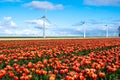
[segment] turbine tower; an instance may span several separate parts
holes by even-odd
[[[84,22],[83,20],[82,25],[84,25],[84,38],[86,38],[86,31],[85,20]]]
[[[105,25],[106,29],[106,38],[110,37],[109,36],[108,25]]]
[[[45,25],[46,17],[45,15],[41,17],[43,20],[43,38],[45,38],[46,37],[45,33],[46,23]]]

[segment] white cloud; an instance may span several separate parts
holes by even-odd
[[[34,31],[26,29],[27,30],[20,31],[19,34],[24,34],[28,35],[31,34],[35,34],[33,35],[40,33],[38,31]],[[18,31],[17,30],[17,32],[18,32]]]
[[[45,10],[50,10],[63,9],[63,5],[61,4],[54,5],[53,3],[46,1],[34,1],[27,3],[22,6],[29,7],[34,9]]]
[[[43,20],[37,19],[39,20],[26,20],[25,22],[29,24],[32,24],[34,27],[41,28],[43,27]],[[48,28],[52,28],[53,27],[50,23],[46,22],[45,23],[45,27]]]
[[[84,4],[96,6],[119,6],[120,4],[120,0],[84,0]]]
[[[12,17],[8,16],[9,17],[4,17],[2,23],[1,21],[0,26],[5,27],[17,27],[17,25],[12,19]]]
[[[13,32],[9,30],[5,30],[5,32],[4,30],[5,34],[13,34]]]
[[[12,19],[12,17],[8,16],[9,17],[4,17],[4,20],[8,21]]]
[[[12,27],[16,27],[17,25],[15,22],[11,21],[10,22],[10,26]]]
[[[27,29],[23,30],[13,30],[15,31],[11,30],[4,30],[4,34],[13,35],[37,35],[41,32],[38,31],[35,31]]]
[[[0,25],[0,30],[3,26]]]

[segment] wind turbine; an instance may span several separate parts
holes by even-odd
[[[46,29],[46,21],[50,23],[51,25],[51,23],[47,18],[45,14],[40,18],[43,20],[43,38],[46,38],[46,33],[45,35]],[[46,9],[45,12],[46,14]]]
[[[43,16],[41,17],[43,20],[43,38],[47,37],[46,36],[45,33],[46,23],[45,25],[46,17],[47,16]]]
[[[84,27],[83,34],[84,39],[86,36],[86,26],[84,26],[86,24],[85,21],[82,21],[82,22],[71,25],[74,26],[82,26]]]
[[[108,25],[105,25],[106,29],[106,37],[107,39],[109,35],[108,26]]]
[[[83,35],[85,39],[86,35],[86,31],[85,20],[84,22],[83,20],[82,25],[84,25],[84,35]]]

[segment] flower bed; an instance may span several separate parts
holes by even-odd
[[[111,38],[107,39],[85,39],[78,40],[80,39],[72,40],[34,40],[26,41],[28,40],[14,41],[0,41],[0,80],[111,80],[120,79],[120,39]]]

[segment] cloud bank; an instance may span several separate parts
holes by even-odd
[[[6,28],[10,27],[12,28],[17,27],[17,25],[12,19],[12,17],[8,16],[9,17],[4,17],[2,22],[1,20],[0,26],[3,28],[8,27]]]
[[[13,35],[35,35],[39,34],[39,31],[29,30],[30,29],[20,30],[13,30],[15,31],[6,29],[5,31],[4,29],[4,34]]]
[[[27,3],[22,6],[33,8],[32,9],[46,10],[52,10],[63,9],[63,5],[61,4],[56,4],[56,5],[50,2],[46,1],[34,1]]]
[[[34,28],[41,29],[43,28],[43,20],[39,19],[37,20],[26,20],[25,22],[30,25],[34,27]],[[48,28],[52,28],[52,24],[51,24],[46,21],[45,22],[45,27]]]
[[[84,4],[88,5],[97,6],[120,6],[120,0],[84,0]]]

